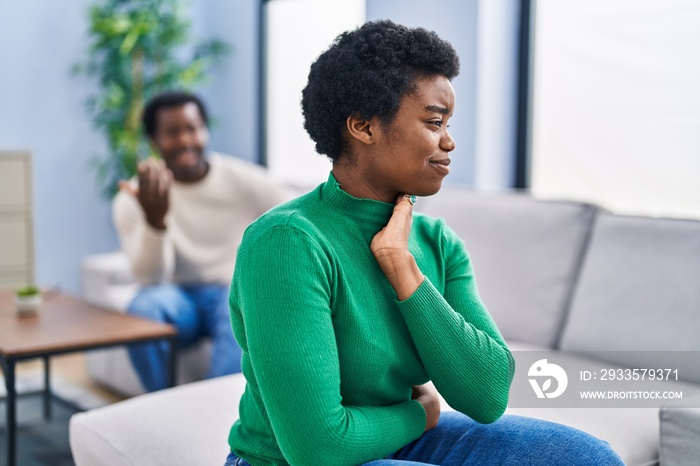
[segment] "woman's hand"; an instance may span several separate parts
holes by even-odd
[[[426,413],[426,423],[425,432],[435,427],[438,422],[440,414],[440,399],[437,391],[431,382],[426,383],[426,384],[418,386],[413,386],[412,398],[421,403]]]
[[[411,296],[423,281],[424,277],[417,265],[413,256],[408,249],[408,240],[412,223],[412,203],[409,195],[400,195],[397,199],[393,214],[387,225],[375,235],[370,244],[370,249],[385,275],[394,289],[399,300],[405,300]]]

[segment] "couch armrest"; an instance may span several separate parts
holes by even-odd
[[[679,466],[696,465],[700,456],[700,407],[700,392],[696,392],[682,401],[670,403],[660,409],[660,466]]]
[[[238,404],[246,386],[245,378],[241,373],[184,385],[147,394],[104,407],[73,415],[70,420],[70,445],[76,466],[180,465],[210,465],[223,464],[229,451],[226,440],[229,429],[238,416]]]
[[[137,291],[138,285],[132,273],[128,259],[124,253],[120,251],[88,255],[83,259],[82,266],[83,288],[83,297],[88,301],[97,305],[121,311],[125,310]]]

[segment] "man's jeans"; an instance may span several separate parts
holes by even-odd
[[[143,287],[128,307],[129,314],[161,322],[170,323],[176,327],[178,348],[185,348],[195,343],[203,336],[211,337],[213,344],[208,378],[240,372],[241,349],[236,342],[231,329],[228,304],[229,287],[224,285],[203,285],[181,286],[170,284]],[[131,361],[146,391],[158,390],[167,387],[167,362],[169,355],[168,344],[164,342],[132,344],[128,349]]]
[[[526,417],[506,415],[492,424],[479,424],[461,413],[453,412],[442,412],[437,426],[385,459],[368,462],[363,466],[407,466],[432,465],[459,466],[464,465],[487,466],[495,465],[520,466],[624,466],[623,462],[607,443],[579,430],[559,424]],[[230,454],[224,466],[249,466],[248,462]]]

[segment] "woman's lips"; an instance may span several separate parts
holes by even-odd
[[[448,157],[444,159],[437,159],[429,160],[429,164],[435,169],[444,175],[448,175],[450,172],[449,165],[451,161]]]

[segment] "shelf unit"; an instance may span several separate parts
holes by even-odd
[[[14,151],[0,150],[0,288],[9,288],[34,284],[34,249],[31,154],[27,151]]]

